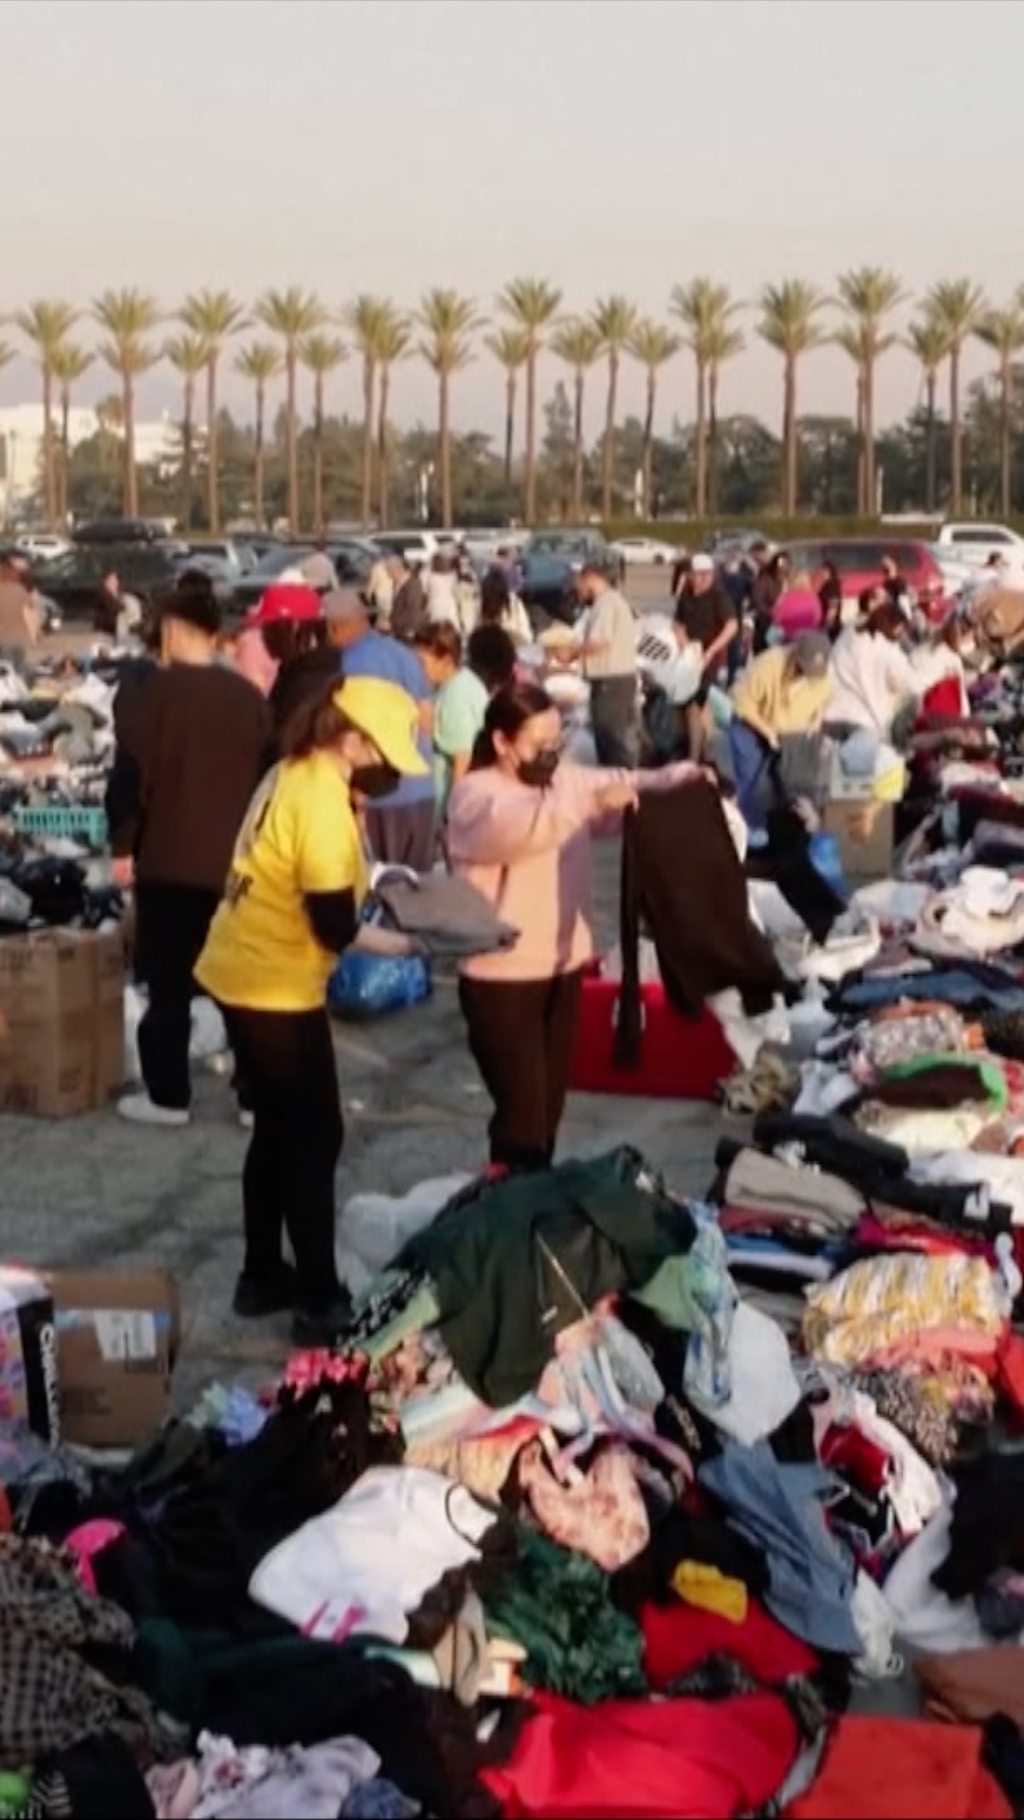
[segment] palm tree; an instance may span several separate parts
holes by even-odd
[[[55,351],[52,363],[53,376],[60,388],[61,430],[60,446],[61,450],[59,500],[60,523],[67,524],[69,510],[70,439],[69,426],[72,388],[84,375],[93,362],[93,356],[74,343],[62,341]]]
[[[687,287],[677,285],[673,290],[669,307],[684,325],[684,342],[694,354],[697,386],[696,412],[695,511],[700,518],[706,514],[708,503],[708,473],[709,469],[707,385],[713,349],[725,347],[735,332],[731,327],[732,319],[743,306],[731,299],[727,288],[704,276],[695,278]],[[720,352],[719,362],[730,356]]]
[[[504,475],[506,487],[511,485],[518,371],[527,363],[529,355],[529,335],[525,329],[514,326],[503,326],[485,340],[488,348],[506,372],[506,409],[504,463]]]
[[[56,454],[52,416],[53,404],[54,357],[77,319],[77,312],[67,303],[57,300],[38,300],[15,316],[16,327],[34,344],[42,376],[43,442],[47,523],[52,528],[56,525],[58,513],[58,492]]]
[[[838,282],[839,300],[860,337],[859,383],[862,397],[861,430],[863,495],[858,505],[859,510],[872,514],[877,510],[875,457],[874,376],[879,357],[897,344],[898,336],[884,331],[885,321],[905,298],[902,282],[896,274],[877,267],[862,267],[840,275]]]
[[[762,317],[758,327],[758,334],[784,357],[784,376],[782,508],[784,516],[792,517],[797,511],[797,471],[798,449],[796,380],[799,357],[823,342],[824,334],[817,317],[827,301],[812,284],[802,280],[785,280],[781,284],[765,286],[761,296]]]
[[[951,511],[957,517],[962,509],[962,429],[960,407],[960,358],[965,341],[976,330],[986,311],[986,302],[983,291],[967,278],[937,283],[926,298],[927,314],[940,325],[946,336],[950,366]]]
[[[418,320],[428,339],[420,343],[420,353],[438,376],[439,406],[438,455],[441,481],[442,523],[444,528],[450,528],[453,521],[453,499],[451,466],[450,383],[453,375],[467,366],[473,358],[469,337],[481,323],[474,300],[460,296],[451,288],[439,288],[429,292],[422,299]]]
[[[629,351],[646,370],[646,407],[642,451],[642,460],[645,514],[650,517],[652,508],[653,441],[657,378],[658,372],[680,349],[681,339],[662,325],[643,318],[636,324],[629,342]]]
[[[321,327],[326,319],[326,313],[319,299],[294,286],[285,291],[269,291],[256,303],[256,318],[283,340],[286,381],[286,424],[289,527],[295,533],[299,520],[298,430],[296,396],[299,343]]]
[[[316,533],[322,537],[325,528],[323,473],[324,390],[326,377],[338,368],[347,357],[348,350],[340,339],[320,334],[308,336],[300,345],[299,358],[314,378],[313,443],[313,520]]]
[[[936,394],[938,370],[950,351],[946,330],[937,319],[926,315],[923,319],[910,325],[907,336],[907,346],[915,355],[921,367],[926,389],[927,446],[926,469],[926,510],[930,514],[934,513],[936,500],[937,438]]]
[[[707,503],[710,516],[716,515],[718,495],[718,385],[722,365],[742,351],[745,345],[744,333],[731,324],[730,317],[741,305],[729,303],[712,323],[704,341],[707,375],[708,403],[707,432],[708,455],[707,472]]]
[[[562,292],[543,280],[520,278],[508,284],[498,297],[498,307],[525,336],[527,341],[526,368],[526,430],[524,504],[524,517],[527,526],[534,525],[536,515],[536,391],[537,363],[544,331],[554,319],[561,305]]]
[[[637,314],[635,307],[621,295],[612,295],[597,304],[592,321],[598,333],[600,349],[608,355],[608,381],[602,467],[602,515],[606,522],[612,516],[617,386],[622,351],[628,344],[636,326]]]
[[[372,511],[375,385],[382,327],[394,313],[389,300],[362,294],[343,313],[343,318],[352,332],[356,348],[362,356],[363,369],[364,419],[363,431],[361,521],[364,529],[370,526]]]
[[[408,318],[389,307],[387,314],[381,321],[377,341],[377,360],[380,376],[380,387],[378,407],[378,518],[381,528],[387,528],[390,514],[390,488],[387,416],[389,400],[391,369],[395,363],[409,356],[412,337],[412,326]]]
[[[601,348],[601,339],[595,324],[585,319],[568,319],[557,330],[553,344],[555,354],[573,368],[574,380],[574,435],[573,516],[578,521],[583,517],[583,418],[585,379],[586,373],[597,358]]]
[[[218,368],[225,341],[246,325],[244,308],[228,291],[205,289],[188,297],[180,313],[180,319],[189,333],[203,342],[206,352],[207,394],[206,398],[208,506],[209,530],[215,535],[220,529],[218,424],[217,417],[217,384]]]
[[[254,514],[258,526],[265,524],[264,494],[265,490],[265,401],[267,384],[281,372],[282,361],[278,350],[270,344],[254,342],[240,352],[235,362],[236,371],[253,383],[255,390],[255,454],[254,477]]]
[[[833,338],[835,344],[847,354],[854,366],[856,389],[856,434],[857,456],[856,505],[858,515],[866,512],[865,500],[868,496],[865,477],[866,455],[865,416],[865,366],[867,354],[864,328],[860,325],[845,324],[835,331]]]
[[[191,529],[192,513],[195,383],[198,376],[208,369],[209,351],[206,341],[198,334],[186,333],[171,339],[165,344],[164,355],[182,378],[183,387],[182,440],[182,524],[186,533]]]
[[[1011,500],[1012,436],[1011,420],[1014,358],[1024,347],[1024,316],[1021,303],[1015,302],[1005,309],[993,310],[975,328],[975,335],[997,354],[1000,391],[1000,455],[1001,511],[1005,518],[1012,510]]]
[[[100,356],[120,378],[122,390],[123,440],[123,509],[127,517],[138,516],[138,480],[135,461],[135,381],[155,364],[159,355],[144,338],[160,324],[161,312],[154,298],[134,288],[125,287],[119,290],[106,290],[93,305],[94,316],[109,338],[100,348]]]

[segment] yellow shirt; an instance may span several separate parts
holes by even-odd
[[[239,835],[223,900],[217,911],[195,972],[198,982],[215,999],[230,1006],[271,1011],[307,1011],[321,1008],[336,959],[315,938],[304,903],[305,894],[354,890],[358,901],[366,887],[365,860],[347,785],[332,758],[320,752],[308,758],[283,762],[270,772],[254,796]]]
[[[738,681],[733,692],[734,709],[739,717],[754,726],[755,730],[772,735],[800,734],[813,729],[820,724],[833,688],[832,679],[828,673],[820,677],[804,677],[792,672],[788,664],[789,653],[784,646],[770,650],[757,657]]]

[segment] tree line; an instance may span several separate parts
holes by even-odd
[[[202,289],[169,316],[152,296],[131,286],[102,293],[88,313],[103,335],[94,353],[73,338],[84,315],[62,300],[40,299],[11,319],[31,345],[40,369],[44,420],[42,494],[48,523],[66,521],[69,504],[69,416],[74,387],[98,357],[119,379],[122,509],[128,517],[139,513],[139,479],[135,453],[135,394],[138,378],[166,358],[180,377],[182,389],[180,485],[185,526],[192,525],[197,455],[205,472],[207,526],[216,534],[222,521],[219,382],[227,350],[249,329],[266,331],[236,349],[234,367],[253,386],[252,514],[260,524],[267,518],[267,388],[284,375],[285,516],[294,531],[302,525],[297,387],[300,366],[313,378],[311,519],[315,529],[325,524],[326,385],[352,350],[361,363],[362,396],[359,516],[365,525],[390,522],[395,437],[388,418],[394,369],[415,355],[427,362],[437,379],[436,465],[441,523],[451,525],[455,510],[451,398],[454,379],[475,357],[478,335],[505,375],[504,480],[511,493],[520,381],[526,385],[520,513],[527,524],[538,519],[538,359],[545,346],[567,366],[572,383],[570,516],[584,516],[589,472],[582,425],[588,377],[599,361],[605,366],[605,406],[598,481],[601,515],[611,519],[616,505],[618,389],[623,357],[637,361],[646,372],[645,408],[638,462],[647,514],[657,507],[655,426],[660,370],[683,348],[693,356],[696,393],[689,508],[702,519],[719,509],[723,440],[717,403],[721,370],[746,345],[742,305],[724,285],[702,276],[673,289],[669,304],[672,326],[645,318],[625,295],[608,295],[587,315],[565,315],[561,290],[542,279],[517,278],[499,292],[491,324],[472,299],[449,287],[429,290],[416,310],[405,313],[390,299],[364,294],[338,313],[301,287],[267,291],[250,309],[226,290]],[[782,357],[783,425],[778,457],[777,503],[786,518],[801,507],[800,362],[809,351],[832,341],[850,357],[854,372],[857,514],[868,517],[876,508],[879,469],[874,383],[880,359],[901,341],[892,318],[908,299],[898,275],[873,266],[841,274],[833,297],[802,279],[767,285],[758,299],[754,333]],[[948,369],[948,509],[956,516],[964,506],[962,353],[975,336],[995,354],[999,405],[999,505],[1005,515],[1014,507],[1014,364],[1024,345],[1024,288],[1006,307],[994,308],[972,280],[938,282],[926,295],[903,341],[917,357],[924,383],[927,454],[923,493],[928,512],[936,508],[941,457],[938,388],[943,366]],[[204,386],[204,442],[197,450],[197,387]],[[0,366],[15,356],[9,343],[0,343]]]

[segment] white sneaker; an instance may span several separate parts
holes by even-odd
[[[120,1117],[128,1122],[173,1128],[185,1127],[191,1122],[189,1110],[163,1107],[153,1102],[146,1090],[126,1095],[119,1100],[117,1109]]]
[[[250,1110],[239,1108],[237,1116],[239,1126],[246,1131],[252,1131],[254,1128],[254,1113]]]

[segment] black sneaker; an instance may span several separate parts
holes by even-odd
[[[296,1280],[294,1268],[284,1262],[272,1277],[256,1277],[243,1271],[236,1284],[233,1301],[233,1310],[236,1315],[246,1319],[266,1317],[294,1308],[296,1293]]]
[[[292,1323],[292,1340],[298,1346],[304,1348],[330,1348],[342,1340],[352,1321],[352,1301],[347,1291],[342,1289],[336,1299],[322,1308],[297,1307],[294,1311]]]

